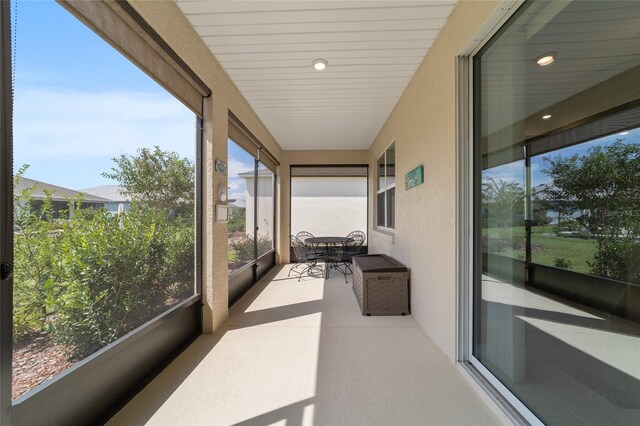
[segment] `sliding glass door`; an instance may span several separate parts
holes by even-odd
[[[473,93],[474,247],[472,363],[506,394],[513,396],[543,422],[551,424],[640,424],[640,187],[640,44],[638,40],[639,3],[623,1],[527,1],[473,59]]]

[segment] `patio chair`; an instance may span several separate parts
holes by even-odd
[[[353,256],[359,254],[363,241],[355,238],[351,237],[336,251],[336,255],[329,257],[333,267],[343,273],[346,282],[348,283],[347,275],[354,274],[351,268]]]
[[[323,250],[319,247],[316,245],[306,243],[305,240],[308,238],[313,238],[314,236],[313,234],[307,231],[300,231],[294,236],[297,238],[305,245],[309,248],[310,248],[313,253],[319,256],[323,255]]]
[[[322,267],[316,263],[324,258],[318,255],[317,255],[313,249],[303,243],[300,239],[292,235],[290,237],[291,246],[295,257],[294,262],[289,272],[288,276],[290,276],[293,271],[298,275],[298,282],[304,274],[309,274],[310,271],[316,269],[322,273]]]
[[[347,236],[347,238],[353,238],[354,240],[354,244],[358,247],[358,251],[354,254],[362,254],[363,251],[362,248],[366,239],[366,234],[362,231],[351,231]]]

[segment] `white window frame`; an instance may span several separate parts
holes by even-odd
[[[381,155],[377,157],[375,169],[376,169],[376,182],[375,180],[376,190],[375,205],[376,229],[383,230],[389,232],[395,232],[395,227],[388,227],[388,216],[387,212],[388,202],[388,191],[396,188],[396,179],[394,178],[393,184],[387,184],[387,152],[391,146],[395,144],[395,138],[385,148]],[[385,212],[384,217],[384,225],[378,225],[378,220],[379,215],[378,206],[378,195],[382,194],[384,192],[384,208]],[[379,185],[380,179],[378,167],[379,161],[384,156],[384,172],[385,186],[379,189],[376,187]],[[394,218],[395,216],[395,200],[392,207],[394,212]]]
[[[473,208],[474,204],[473,181],[473,58],[493,35],[497,32],[526,0],[503,0],[494,13],[478,31],[469,44],[458,56],[457,61],[457,157],[458,205],[457,218],[457,280],[458,296],[457,358],[458,364],[476,386],[484,392],[497,410],[512,424],[539,425],[544,424],[536,416],[473,355],[473,269],[474,249]]]

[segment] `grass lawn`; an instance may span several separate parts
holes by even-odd
[[[582,239],[532,234],[532,262],[544,265],[554,266],[556,258],[563,258],[569,261],[570,265],[569,269],[576,272],[589,273],[590,268],[586,261],[592,261],[596,250],[596,241]]]
[[[556,259],[562,258],[570,262],[570,266],[568,269],[576,272],[589,273],[590,269],[587,262],[592,261],[596,250],[596,241],[576,238],[559,237],[554,235],[554,226],[538,226],[532,228],[532,261],[539,264],[551,266],[555,266]],[[497,254],[508,256],[519,259],[524,260],[525,256],[524,247],[518,250],[510,249],[505,250]],[[499,228],[492,228],[488,229],[483,229],[483,234],[488,234],[491,239],[498,239],[505,231]],[[525,231],[524,227],[508,228],[506,234],[516,237],[525,235]]]

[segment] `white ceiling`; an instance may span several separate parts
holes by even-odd
[[[408,1],[293,1],[272,1],[177,0],[178,5],[283,149],[365,149],[369,147],[398,100],[455,5],[456,0]],[[316,72],[310,64],[316,59],[324,59],[330,64],[324,72]]]
[[[511,25],[503,35],[482,54],[481,64],[484,74],[485,108],[488,120],[484,135],[498,131],[536,114],[540,117],[546,109],[568,98],[640,65],[640,1],[611,1],[533,2]],[[546,52],[554,52],[557,59],[551,66],[538,67],[533,60]]]

